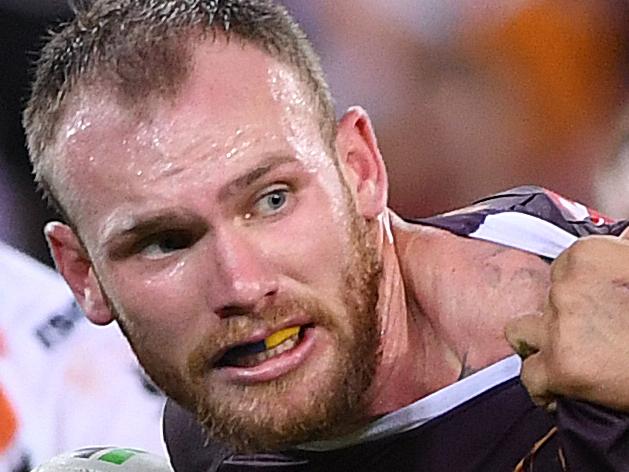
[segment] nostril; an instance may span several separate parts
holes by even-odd
[[[208,301],[214,313],[222,318],[238,316],[249,316],[258,312],[268,305],[278,292],[277,284],[252,283],[248,284],[240,283],[231,285],[221,292],[212,294],[212,298],[208,297]]]
[[[218,316],[225,318],[230,317],[238,316],[242,316],[246,315],[252,311],[252,307],[248,307],[239,305],[228,305],[221,308],[217,311]]]

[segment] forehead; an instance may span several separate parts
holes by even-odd
[[[90,207],[89,214],[95,214],[95,201],[115,205],[111,191],[112,182],[116,183],[116,192],[129,198],[137,197],[140,190],[149,192],[149,185],[170,178],[172,184],[176,176],[180,183],[202,171],[206,173],[207,180],[219,180],[230,169],[245,165],[255,165],[256,159],[273,152],[294,154],[296,158],[320,158],[322,145],[313,99],[292,68],[277,61],[253,46],[236,41],[217,40],[200,44],[195,50],[190,74],[174,99],[155,99],[136,114],[118,103],[102,86],[86,87],[71,99],[57,137],[57,155],[60,161],[59,172],[54,181],[64,181],[62,201],[75,219],[84,217],[86,205]]]
[[[284,124],[282,120],[287,118],[287,112],[314,112],[313,100],[307,88],[290,66],[281,63],[259,50],[253,45],[236,40],[228,41],[220,38],[215,41],[204,41],[194,48],[191,70],[174,97],[148,99],[142,103],[136,103],[129,108],[124,104],[127,100],[117,98],[115,92],[106,84],[87,84],[68,100],[68,104],[57,138],[59,145],[69,148],[113,129],[129,135],[151,130],[176,129],[179,134],[192,134],[199,130],[192,130],[190,124],[203,120],[209,131],[218,131],[232,124],[264,124],[265,128]],[[259,115],[263,115],[265,119],[255,123]]]

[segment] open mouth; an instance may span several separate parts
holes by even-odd
[[[216,367],[253,367],[293,349],[299,345],[303,339],[305,331],[311,327],[311,325],[304,325],[302,326],[293,326],[285,328],[273,333],[263,340],[256,342],[236,346],[228,350],[216,363]]]

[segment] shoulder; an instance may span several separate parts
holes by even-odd
[[[59,276],[53,270],[29,256],[1,242],[0,243],[0,261],[2,269],[2,281],[7,284],[13,284],[18,285],[26,280],[30,280],[47,285],[56,285],[60,286]]]
[[[528,303],[531,297],[536,298],[547,289],[549,269],[548,263],[573,244],[579,237],[594,234],[619,234],[629,223],[625,221],[616,221],[553,192],[539,187],[527,186],[516,188],[483,198],[467,207],[431,217],[398,222],[402,250],[400,259],[406,275],[405,279],[421,299],[434,298],[431,293],[449,293],[454,289],[457,302],[466,298],[465,293],[482,293],[493,289],[501,297],[513,301],[524,300]],[[467,289],[460,293],[462,286]]]
[[[510,318],[542,310],[549,284],[550,266],[537,255],[491,242],[471,239],[457,235],[441,229],[407,226],[399,234],[403,252],[400,256],[403,277],[408,295],[453,348],[459,359],[465,359],[468,367],[473,370],[481,368],[509,355],[512,351],[504,337],[504,326]]]
[[[506,236],[508,243],[517,244],[529,238],[534,241],[549,242],[553,245],[569,244],[576,237],[594,234],[607,235],[618,235],[629,225],[629,221],[618,221],[584,205],[544,188],[532,186],[522,186],[482,198],[468,206],[442,214],[409,220],[414,223],[441,228],[455,234],[483,239],[497,238],[499,243]],[[533,244],[532,250],[541,246]],[[521,232],[520,236],[513,232]]]
[[[71,293],[62,278],[52,269],[32,258],[4,244],[0,244],[0,290],[3,295],[0,299],[0,317],[5,321],[16,312],[22,320],[27,313],[37,313],[50,311],[66,305],[72,298]]]
[[[423,283],[429,281],[441,281],[445,288],[456,283],[458,278],[452,279],[451,277],[473,275],[476,282],[485,282],[494,286],[496,276],[513,276],[522,272],[532,277],[538,273],[545,277],[548,271],[548,265],[538,254],[505,244],[459,235],[444,229],[406,222],[401,222],[398,218],[394,233],[401,265],[405,280],[421,288]]]
[[[32,258],[6,245],[0,243],[0,298],[0,330],[8,346],[23,346],[18,352],[46,352],[67,336],[82,319],[82,314],[74,302],[74,298],[62,277],[52,269]]]

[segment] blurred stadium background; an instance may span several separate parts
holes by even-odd
[[[392,207],[404,216],[419,216],[444,211],[511,186],[528,183],[542,185],[608,213],[629,211],[614,203],[624,196],[629,208],[629,169],[623,181],[615,164],[623,141],[622,116],[629,90],[629,2],[624,0],[285,0],[320,52],[341,114],[348,105],[361,104],[370,112],[390,174]],[[31,178],[19,116],[28,92],[28,71],[47,29],[71,15],[66,2],[61,0],[0,0],[0,238],[50,264],[41,231],[44,221],[52,217],[36,193]],[[597,182],[607,182],[615,178],[613,191],[597,189]]]

